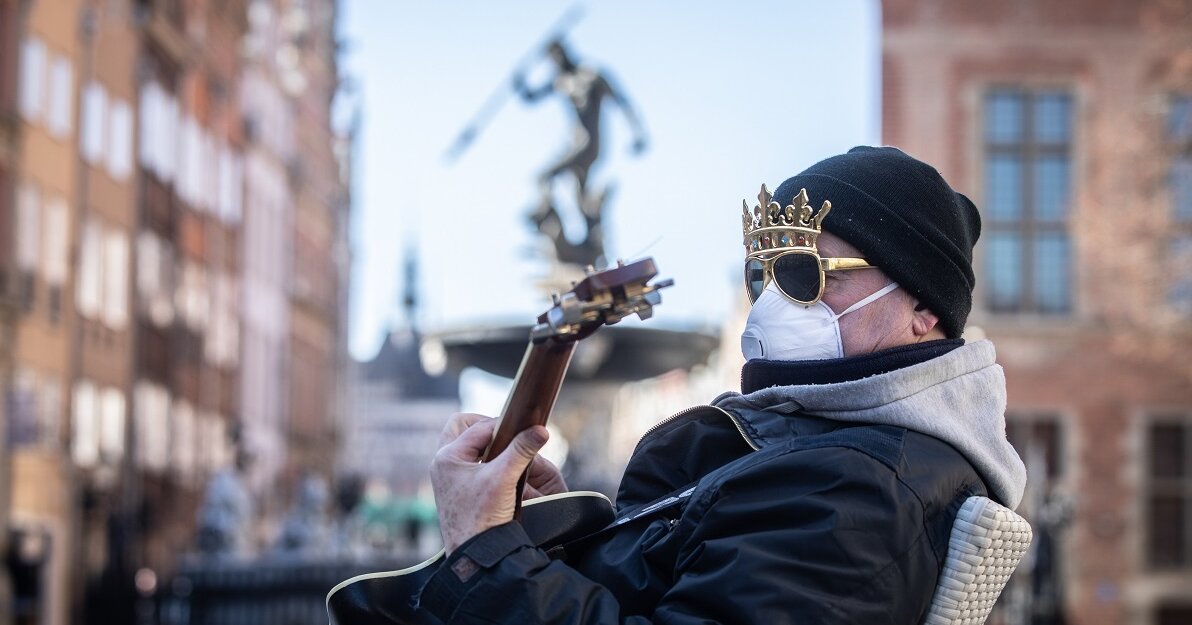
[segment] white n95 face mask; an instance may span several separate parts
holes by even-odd
[[[742,353],[747,360],[758,359],[796,361],[840,358],[844,356],[838,319],[867,305],[898,288],[898,284],[892,282],[837,314],[822,300],[811,306],[805,306],[794,302],[783,295],[772,280],[754,303],[741,338]]]

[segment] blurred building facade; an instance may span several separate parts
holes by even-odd
[[[404,265],[405,285],[402,300],[405,325],[393,327],[372,360],[351,362],[347,375],[348,397],[345,402],[348,414],[342,433],[340,460],[340,471],[374,485],[383,485],[391,497],[406,501],[426,496],[431,461],[439,446],[438,439],[448,418],[461,408],[460,379],[458,372],[448,370],[442,343],[423,336],[418,327],[418,283],[416,252],[409,252]]]
[[[332,126],[330,106],[338,88],[334,0],[52,0],[0,1],[0,227],[11,251],[0,260],[0,370],[3,374],[5,434],[0,509],[13,533],[14,586],[21,623],[131,622],[131,613],[104,611],[95,598],[131,611],[134,573],[143,567],[164,576],[193,544],[196,513],[207,477],[241,461],[265,511],[280,514],[301,474],[331,476],[345,347],[343,306],[347,283],[348,150]]]
[[[427,484],[429,466],[439,446],[438,439],[448,418],[460,408],[459,376],[441,369],[429,373],[420,355],[425,340],[415,328],[401,328],[392,330],[372,360],[352,363],[348,376],[350,387],[350,417],[343,432],[341,461],[343,471],[370,481],[384,484],[393,496],[406,499],[416,498]]]
[[[981,208],[984,228],[974,259],[978,279],[975,308],[970,323],[981,327],[997,346],[1009,387],[1008,434],[1027,462],[1030,481],[1023,509],[1036,528],[1036,551],[1002,601],[1004,622],[1162,625],[1192,621],[1192,344],[1192,8],[1185,0],[1050,0],[1003,3],[952,2],[941,0],[882,0],[882,140],[931,163]]]

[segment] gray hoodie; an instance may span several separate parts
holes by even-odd
[[[848,382],[769,387],[749,394],[727,393],[717,398],[712,404],[728,410],[739,408],[791,413],[798,412],[838,421],[898,426],[934,437],[952,445],[972,464],[996,498],[1015,509],[1021,501],[1026,483],[1026,471],[1022,460],[1007,440],[1005,419],[1006,389],[1003,370],[995,361],[995,349],[989,340],[968,343],[932,360],[886,373]]]

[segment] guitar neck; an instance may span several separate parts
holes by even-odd
[[[509,446],[518,433],[534,425],[545,425],[558,394],[576,345],[574,341],[561,342],[549,339],[539,342],[531,342],[527,348],[515,379],[514,384],[500,417],[500,421],[484,457],[484,461],[494,458]]]

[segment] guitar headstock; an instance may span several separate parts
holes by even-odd
[[[589,270],[587,277],[573,286],[572,290],[554,297],[554,306],[539,316],[538,322],[531,331],[531,340],[538,341],[548,339],[565,342],[582,339],[604,325],[611,325],[630,315],[637,314],[642,320],[652,316],[653,307],[661,303],[659,290],[673,285],[673,280],[668,279],[648,284],[658,273],[652,257],[627,264],[619,261],[616,267],[600,271]]]

